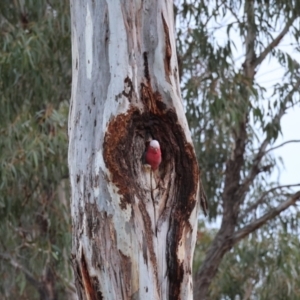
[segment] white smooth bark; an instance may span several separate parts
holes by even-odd
[[[72,22],[72,45],[73,69],[72,96],[69,119],[69,164],[72,196],[71,204],[73,224],[73,237],[72,254],[77,291],[80,299],[192,299],[192,261],[197,229],[198,201],[197,201],[199,173],[189,131],[184,113],[180,92],[174,33],[173,1],[115,1],[93,0],[84,1],[72,0],[71,4]],[[143,163],[143,155],[147,142],[151,139],[157,139],[161,144],[163,161],[157,172],[151,174],[151,169]]]

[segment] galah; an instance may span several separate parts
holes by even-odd
[[[159,142],[156,140],[151,140],[146,150],[145,157],[145,159],[146,163],[150,165],[153,171],[157,170],[160,164],[162,159],[161,156],[161,151]]]

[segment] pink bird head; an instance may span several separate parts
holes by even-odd
[[[159,166],[161,162],[161,151],[159,142],[156,140],[151,140],[146,150],[145,157],[146,163],[150,165],[151,165],[152,170],[154,170],[155,171]]]

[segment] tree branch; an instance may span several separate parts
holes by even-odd
[[[251,298],[252,293],[254,286],[254,284],[250,281],[248,281],[247,287],[244,294],[243,300],[247,300]]]
[[[233,245],[234,245],[251,233],[261,227],[268,221],[279,215],[282,212],[288,208],[292,205],[294,205],[297,200],[300,200],[300,190],[293,195],[275,208],[271,210],[260,218],[256,220],[250,224],[239,230],[234,234],[232,241]]]
[[[285,145],[289,143],[299,143],[300,141],[300,140],[288,140],[290,141],[283,142],[283,143],[279,145],[269,149],[266,151],[265,150],[265,154],[266,154]]]
[[[23,272],[26,278],[31,285],[35,288],[36,288],[40,295],[40,299],[47,300],[52,300],[56,299],[55,293],[53,289],[54,285],[54,278],[52,273],[48,267],[47,269],[45,279],[40,281],[36,279],[32,273],[9,254],[0,252],[0,259],[6,260],[7,261],[16,269],[18,269]]]
[[[244,71],[245,76],[250,79],[253,80],[255,68],[253,64],[256,58],[255,49],[256,29],[255,20],[254,1],[252,0],[248,0],[250,1],[245,1],[244,11],[247,17],[247,33],[245,37],[245,41],[246,55],[245,62],[243,63]]]
[[[226,164],[224,188],[222,197],[223,199],[223,220],[225,225],[228,220],[227,225],[231,224],[227,230],[227,235],[230,231],[233,233],[238,214],[240,202],[238,196],[238,192],[240,188],[240,183],[241,177],[240,175],[242,167],[244,163],[244,157],[247,138],[247,126],[249,118],[248,111],[245,111],[243,119],[239,123],[238,130],[234,132],[234,137],[235,143],[233,152],[231,157]],[[255,57],[255,47],[256,29],[255,22],[254,1],[250,0],[245,2],[244,10],[247,17],[247,31],[245,39],[246,53],[246,58],[244,64],[244,75],[253,81],[254,73],[254,69],[251,64]],[[249,101],[250,94],[247,88],[242,86],[240,92],[243,99]]]
[[[269,193],[278,189],[281,189],[295,187],[300,186],[300,182],[299,184],[294,184],[278,186],[271,188],[268,190],[262,193],[261,197],[254,203],[252,205],[245,209],[242,216],[239,217],[240,221],[241,220],[248,214],[258,207],[258,206],[264,202],[264,199]]]
[[[240,21],[239,17],[238,16],[234,11],[232,7],[231,7],[229,3],[229,5],[224,1],[223,3],[224,5],[230,12],[234,17],[235,18],[237,23],[241,26],[242,24]]]
[[[298,16],[295,14],[286,24],[284,28],[280,33],[265,49],[256,59],[253,63],[254,68],[261,64],[266,57],[280,42],[283,38],[288,32],[290,28]]]
[[[33,286],[39,290],[40,289],[40,285],[39,281],[35,279],[34,275],[22,265],[12,257],[11,256],[11,255],[4,253],[0,253],[0,258],[9,262],[13,267],[22,271],[25,275],[28,280]]]

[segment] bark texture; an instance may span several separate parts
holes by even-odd
[[[69,161],[72,195],[71,203],[73,224],[72,256],[77,290],[80,299],[192,299],[192,261],[197,229],[199,172],[194,151],[183,108],[180,93],[174,35],[173,1],[106,1],[102,0],[80,1],[72,0],[71,4],[72,22],[72,46],[73,70],[72,97],[69,120]],[[159,140],[162,151],[162,162],[158,171],[154,172],[142,161],[147,142],[152,139]]]

